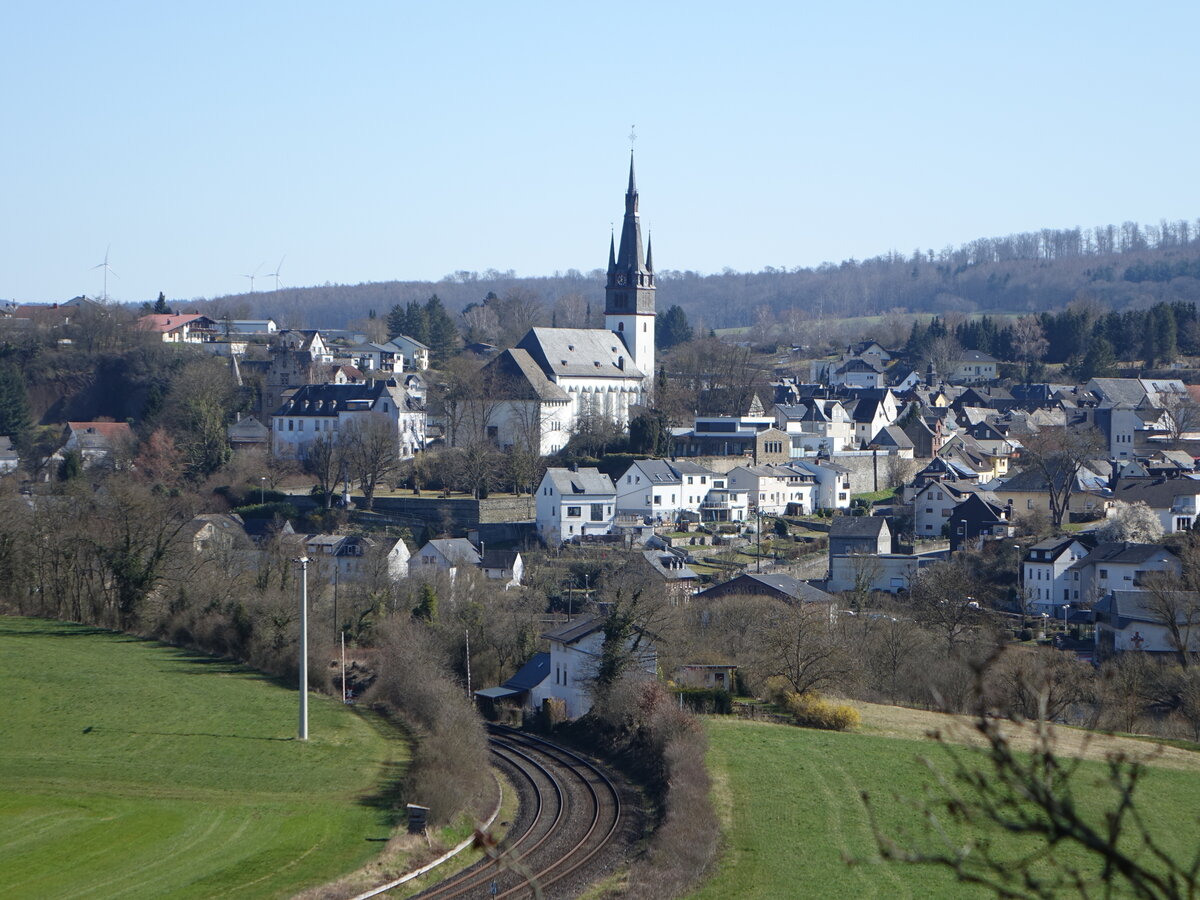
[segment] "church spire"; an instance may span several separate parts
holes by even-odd
[[[615,236],[610,232],[610,249],[608,267],[608,274],[613,274],[616,270],[615,240]]]
[[[636,203],[637,190],[636,185],[634,165],[634,157],[632,149],[631,150],[629,177],[627,192],[627,204],[630,197],[634,198]]]
[[[652,236],[648,234],[645,264],[645,267],[647,271],[652,273],[654,269],[652,257]]]

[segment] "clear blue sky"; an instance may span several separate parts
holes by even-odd
[[[712,271],[820,264],[1027,230],[1200,216],[1200,182],[1196,175],[1199,3],[981,3],[948,3],[232,3],[5,3],[0,58],[0,298],[45,302],[101,292],[100,262],[111,243],[110,297],[122,300],[213,296],[245,290],[257,265],[260,291],[282,255],[284,285],[437,278],[455,270],[513,269],[525,276],[604,265],[611,221],[619,225],[631,127],[634,123],[643,220],[652,230],[658,268]]]

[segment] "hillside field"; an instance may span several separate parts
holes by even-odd
[[[919,812],[923,793],[934,779],[919,757],[942,763],[940,748],[919,737],[931,724],[946,728],[951,717],[863,704],[864,726],[860,733],[836,733],[717,717],[705,719],[710,742],[709,768],[714,780],[714,795],[723,830],[723,854],[715,875],[692,896],[692,900],[801,897],[842,898],[990,898],[991,894],[955,881],[949,873],[933,867],[874,863],[875,843],[860,791],[869,791],[882,831],[895,838],[909,838],[913,847],[928,839]],[[1200,837],[1197,813],[1200,805],[1200,754],[1168,747],[1139,785],[1140,807],[1151,830],[1189,860]],[[1102,762],[1084,764],[1095,782],[1105,776]],[[1142,757],[1154,749],[1145,743],[1121,742],[1124,749],[1140,749]],[[1086,749],[1088,756],[1102,757],[1105,744],[1100,742]],[[847,866],[846,858],[867,862]]]
[[[297,695],[256,672],[234,664],[117,633],[51,621],[0,617],[0,896],[112,898],[284,897],[357,868],[378,852],[391,832],[390,812],[377,800],[403,763],[407,746],[385,727],[323,696],[310,696],[310,741],[295,741]]]

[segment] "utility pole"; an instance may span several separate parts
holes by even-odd
[[[341,635],[341,664],[342,682],[341,686],[342,694],[342,700],[344,704],[348,702],[346,690],[346,673],[345,650],[345,635],[343,631]]]
[[[304,741],[308,740],[307,639],[307,566],[309,561],[307,557],[301,557],[294,560],[301,568],[300,596],[299,674],[299,688],[300,692],[298,738]]]
[[[466,659],[467,693],[468,700],[472,697],[471,684],[470,652],[469,633],[469,629],[465,629]]]

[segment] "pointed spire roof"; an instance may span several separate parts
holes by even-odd
[[[645,264],[646,270],[653,272],[652,245],[652,236],[648,234],[647,241],[647,246]]]
[[[638,210],[638,197],[635,178],[632,151],[631,153],[629,184],[625,200],[625,212],[622,230],[622,235],[617,254],[616,265],[617,271],[626,272],[632,283],[635,276],[647,272],[644,262]]]
[[[631,154],[628,186],[627,191],[627,195],[636,195],[637,191],[636,185],[634,165],[634,155],[631,148]]]
[[[610,250],[608,268],[608,272],[612,273],[616,270],[615,236],[610,232]]]

